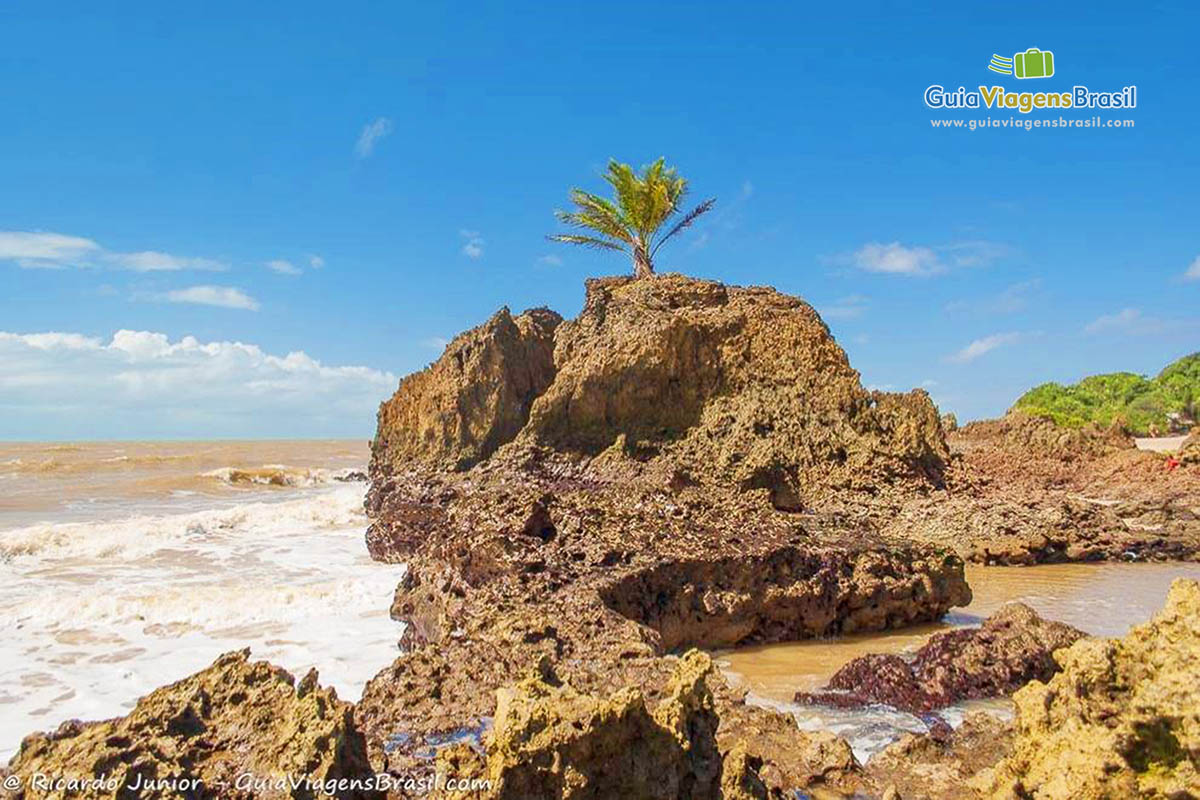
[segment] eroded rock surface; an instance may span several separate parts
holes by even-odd
[[[1086,639],[1057,654],[1063,670],[1046,683],[1034,682],[1015,694],[1017,714],[1013,750],[996,769],[982,774],[975,784],[994,798],[1030,798],[1037,800],[1096,800],[1100,798],[1133,797],[1158,799],[1200,797],[1200,649],[1200,582],[1178,578],[1172,585],[1165,607],[1147,624],[1136,627],[1124,639]]]
[[[394,396],[380,406],[377,435],[372,445],[372,462],[376,475],[390,464],[424,461],[455,469],[470,467],[513,438],[526,423],[532,401],[548,387],[554,376],[553,335],[562,317],[546,309],[532,309],[514,318],[506,307],[481,326],[456,337],[435,364],[404,379]]]
[[[409,572],[396,594],[392,615],[407,622],[404,654],[368,684],[359,710],[372,751],[390,771],[421,769],[430,746],[497,716],[496,692],[546,666],[573,692],[604,701],[633,690],[655,709],[669,693],[677,652],[895,627],[935,619],[970,598],[958,556],[828,519],[820,508],[842,493],[903,496],[938,491],[948,453],[936,410],[923,391],[901,396],[867,392],[817,314],[804,302],[767,289],[741,289],[676,276],[588,281],[588,302],[578,318],[555,328],[553,377],[529,407],[528,421],[512,439],[466,470],[453,441],[446,451],[407,459],[401,449],[376,447],[371,467],[369,547],[374,558],[409,564]],[[723,762],[734,754],[754,767],[755,781],[777,795],[812,786],[851,787],[859,771],[847,745],[834,737],[816,747],[787,716],[749,705],[719,677],[706,677],[718,723],[715,738]],[[413,382],[390,401],[444,416],[446,405],[421,400],[421,385]],[[386,430],[400,418],[381,413],[378,441],[405,441],[409,433]],[[486,326],[465,336],[483,348],[495,333]],[[429,373],[448,370],[449,353]]]
[[[290,674],[263,661],[250,662],[248,650],[225,654],[201,672],[143,697],[127,717],[101,722],[66,722],[54,732],[27,736],[6,771],[17,778],[22,788],[8,795],[17,798],[193,798],[320,797],[325,786],[332,790],[325,795],[349,800],[382,796],[352,786],[370,788],[371,769],[363,736],[355,727],[353,705],[339,700],[333,690],[320,687],[313,671],[297,685]],[[81,781],[105,779],[110,783],[83,784],[82,789],[41,790],[32,781],[38,775]],[[294,794],[273,784],[276,780],[296,781],[302,787]],[[343,779],[350,788],[337,787]]]
[[[1000,420],[972,423],[948,437],[953,453],[944,472],[946,491],[906,497],[881,504],[847,502],[852,516],[874,518],[889,535],[911,537],[952,549],[966,560],[991,564],[1020,564],[1106,560],[1193,560],[1200,556],[1200,462],[1171,468],[1163,454],[1137,450],[1120,429],[1064,429],[1047,420],[1012,413]]]
[[[987,619],[980,628],[965,628],[935,634],[910,658],[889,654],[870,654],[852,660],[834,674],[823,692],[797,694],[796,701],[828,704],[846,707],[883,704],[914,713],[933,711],[965,700],[1007,696],[1032,680],[1049,680],[1059,669],[1052,653],[1081,639],[1085,633],[1062,623],[1044,620],[1025,604],[1009,603]]]

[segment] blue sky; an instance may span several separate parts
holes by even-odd
[[[620,258],[546,243],[570,185],[600,190],[599,172],[610,156],[641,165],[663,154],[690,179],[697,197],[717,196],[717,211],[658,257],[658,267],[739,284],[771,284],[820,308],[867,384],[897,390],[925,384],[943,409],[967,418],[999,414],[1031,384],[1121,369],[1149,372],[1200,346],[1200,237],[1196,151],[1199,12],[1181,3],[1136,10],[1110,2],[1020,15],[948,4],[928,13],[867,4],[816,12],[799,4],[587,5],[292,4],[270,10],[239,4],[17,4],[0,7],[0,318],[0,438],[370,435],[374,408],[398,378],[437,357],[440,343],[506,304],[515,310],[542,303],[570,316],[582,305],[584,277],[626,271]],[[932,129],[931,118],[1021,117],[1012,111],[932,111],[922,96],[934,82],[952,88],[999,84],[1011,91],[1138,88],[1138,108],[1099,114],[1136,121],[1133,129]],[[1056,77],[1023,81],[987,72],[988,59],[1031,47],[1055,52]]]

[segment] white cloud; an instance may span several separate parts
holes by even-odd
[[[466,241],[461,248],[462,254],[472,259],[478,259],[482,257],[484,253],[483,247],[485,243],[479,232],[467,229],[460,229],[459,236]]]
[[[449,343],[450,340],[440,337],[429,337],[421,341],[422,345],[430,349],[440,351],[444,350]]]
[[[365,125],[355,145],[355,152],[358,158],[364,159],[372,155],[378,142],[392,132],[393,128],[391,120],[385,117],[380,117]]]
[[[176,290],[171,290],[160,296],[165,301],[175,303],[197,304],[254,311],[260,310],[260,303],[252,297],[237,288],[208,285],[203,285]]]
[[[541,256],[537,259],[537,263],[545,266],[556,267],[561,266],[563,263],[562,259],[558,256],[551,254]]]
[[[266,262],[266,267],[277,274],[292,275],[297,275],[301,274],[302,270],[291,262],[284,259],[275,259]]]
[[[938,381],[931,379],[925,379],[920,383],[920,387],[926,389],[935,387],[938,385]]]
[[[994,350],[999,347],[1015,342],[1021,338],[1021,334],[1016,332],[995,334],[975,340],[947,358],[951,363],[969,363]]]
[[[888,244],[870,243],[865,245],[853,254],[853,263],[861,269],[872,272],[912,276],[928,276],[944,270],[934,250],[926,247],[908,247],[896,242]]]
[[[11,261],[24,268],[44,268],[89,267],[106,266],[140,272],[194,270],[219,271],[229,268],[224,262],[207,258],[183,257],[159,251],[117,252],[109,251],[93,240],[83,237],[52,233],[21,231],[0,231],[0,262]]]
[[[312,269],[320,269],[324,267],[326,263],[324,258],[319,255],[311,254],[308,258],[309,264]]]
[[[1006,246],[984,241],[967,241],[935,246],[909,246],[896,241],[886,244],[874,242],[865,245],[853,253],[834,260],[848,262],[863,271],[912,277],[926,277],[943,273],[954,267],[969,267],[985,265],[1006,254],[1008,250]]]
[[[0,374],[0,439],[20,436],[110,438],[166,436],[360,435],[370,431],[378,402],[393,391],[398,379],[392,374],[360,366],[327,367],[300,350],[283,356],[268,354],[255,345],[224,341],[203,343],[189,336],[174,342],[160,332],[120,330],[108,341],[76,333],[50,332],[27,334],[0,332],[0,360],[6,367]]]
[[[1200,256],[1197,256],[1190,265],[1183,275],[1184,279],[1189,281],[1196,280],[1200,280]]]

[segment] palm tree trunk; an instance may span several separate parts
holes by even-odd
[[[645,277],[654,273],[653,265],[646,249],[642,244],[638,243],[633,247],[634,271],[635,278]]]

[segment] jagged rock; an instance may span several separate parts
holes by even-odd
[[[717,716],[705,680],[712,668],[707,656],[695,650],[682,658],[661,703],[651,712],[643,695],[635,688],[623,689],[604,699],[578,693],[568,685],[554,685],[539,676],[498,691],[495,726],[488,740],[485,775],[492,780],[492,798],[598,798],[621,797],[660,798],[719,798],[723,764],[716,745]],[[743,776],[741,781],[752,782],[753,776]]]
[[[888,798],[888,789],[894,792],[894,797],[915,798],[922,800],[970,800],[979,796],[969,783],[970,779],[981,771],[995,766],[1004,756],[1011,745],[1012,735],[1011,725],[986,712],[976,712],[967,715],[959,728],[940,735],[922,734],[907,734],[872,758],[867,765],[868,775],[877,786],[884,787],[881,798]]]
[[[1200,432],[1194,431],[1187,437],[1181,445],[1177,455],[1177,460],[1184,465],[1200,465]]]
[[[1046,683],[1034,682],[1015,694],[1017,715],[1013,750],[998,767],[979,776],[975,784],[997,798],[1024,798],[1035,800],[1097,800],[1101,798],[1132,797],[1158,799],[1200,797],[1200,703],[1196,689],[1200,684],[1200,582],[1178,578],[1172,585],[1164,608],[1148,623],[1134,628],[1124,639],[1086,639],[1056,654],[1063,670]]]
[[[544,663],[578,694],[609,699],[622,689],[636,690],[654,708],[668,692],[674,654],[695,647],[712,648],[890,628],[936,618],[970,599],[959,557],[828,520],[813,510],[844,491],[876,496],[936,491],[947,451],[936,409],[923,392],[901,395],[867,392],[816,312],[804,302],[767,289],[746,289],[670,275],[589,281],[587,303],[577,319],[556,326],[551,380],[529,405],[528,420],[512,438],[465,471],[456,440],[437,453],[438,438],[413,459],[401,448],[376,447],[371,466],[369,551],[377,559],[408,564],[408,574],[396,594],[392,615],[408,623],[404,654],[367,684],[359,710],[372,752],[386,768],[399,773],[430,768],[420,754],[498,714],[494,694]],[[716,738],[722,761],[738,750],[773,794],[813,785],[851,787],[858,770],[846,743],[799,736],[792,718],[749,705],[718,676],[708,678],[718,719]],[[381,413],[377,442],[410,441],[412,434],[392,427],[443,429],[451,405],[415,402],[417,384],[394,397],[433,419],[411,424]],[[454,373],[449,352],[427,374]],[[470,759],[460,748],[445,757]]]
[[[290,674],[263,661],[249,662],[249,650],[224,654],[207,669],[141,698],[129,716],[104,722],[67,722],[53,733],[28,735],[9,765],[7,773],[20,779],[23,789],[14,793],[15,798],[119,798],[315,797],[325,794],[346,800],[383,797],[371,787],[372,770],[367,759],[365,742],[355,725],[353,707],[317,684],[316,672],[311,672],[296,687]],[[78,791],[41,791],[32,783],[35,775],[83,779],[107,778],[107,783],[87,785]],[[301,787],[296,794],[275,784],[279,779],[296,781]]]
[[[854,659],[835,672],[824,691],[796,694],[796,701],[832,704],[844,707],[883,704],[915,713],[936,710],[965,700],[1005,696],[1032,680],[1047,680],[1059,670],[1052,654],[1085,636],[1081,631],[1061,623],[1044,620],[1025,604],[1009,603],[996,612],[978,628],[966,628],[935,634],[909,660],[897,655],[872,654]]]
[[[904,396],[865,391],[845,355],[811,305],[766,288],[740,288],[666,274],[651,280],[609,279],[587,281],[587,304],[577,319],[563,323],[555,334],[556,379],[534,403],[523,437],[558,450],[598,454],[622,436],[648,451],[670,450],[726,483],[769,490],[780,507],[810,506],[833,487],[865,486],[881,480],[911,479],[937,482],[948,453],[935,408],[922,390]]]
[[[547,309],[533,309],[514,317],[503,307],[486,324],[455,337],[435,364],[404,379],[394,396],[379,407],[377,435],[372,445],[372,475],[388,470],[393,464],[424,460],[458,469],[469,467],[512,439],[527,422],[531,401],[545,390],[554,377],[553,334],[562,317]]]
[[[1162,454],[1138,450],[1120,429],[1088,427],[1074,429],[1060,428],[1051,421],[1012,412],[1001,420],[971,423],[948,437],[953,453],[944,474],[947,491],[886,498],[884,503],[844,499],[847,515],[877,520],[887,536],[933,543],[952,550],[968,561],[990,564],[1023,564],[1103,560],[1196,560],[1200,555],[1200,462],[1168,469]]]

